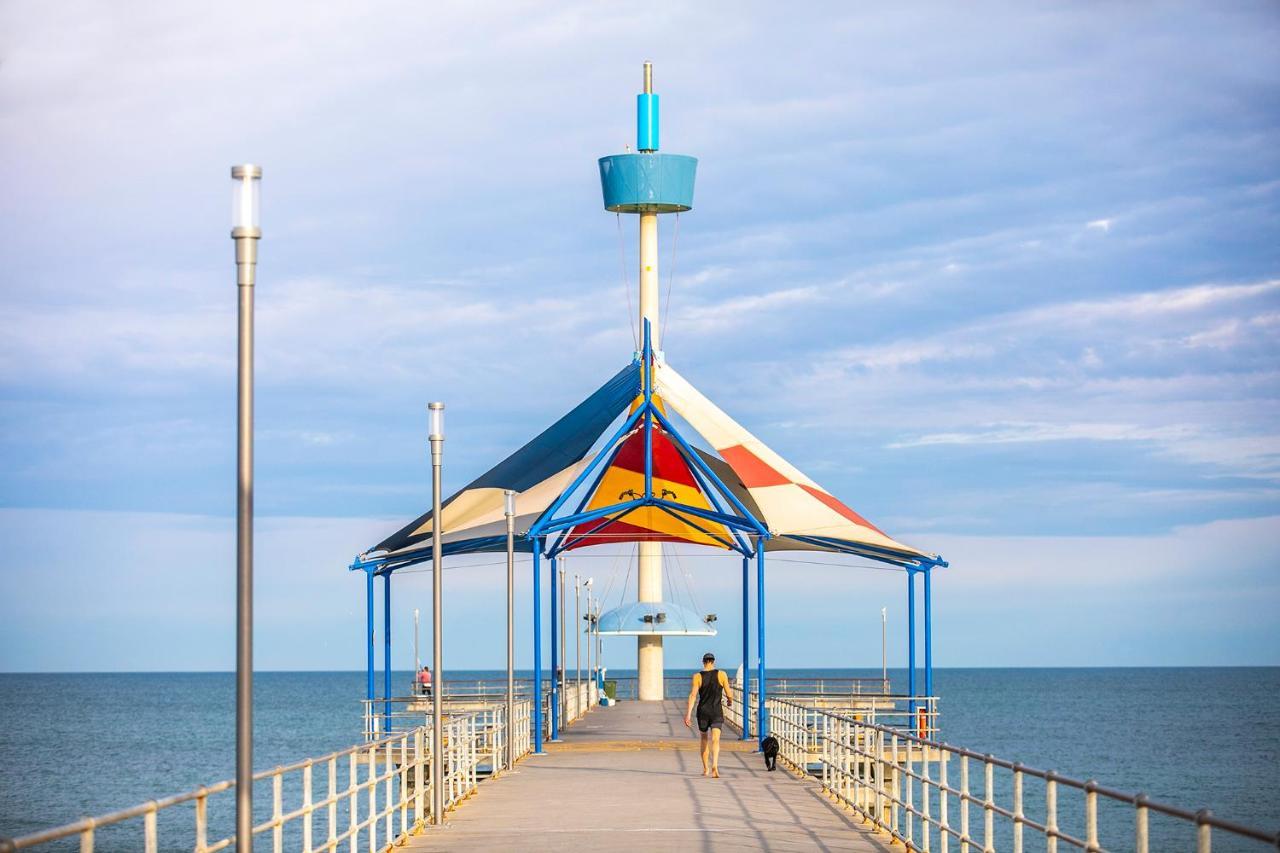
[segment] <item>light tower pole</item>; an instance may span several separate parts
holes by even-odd
[[[236,663],[236,848],[239,853],[253,853],[252,780],[253,726],[252,722],[253,652],[253,518],[254,291],[258,244],[261,234],[259,218],[259,187],[262,171],[258,165],[245,164],[232,167],[233,190],[233,237],[237,270],[238,309],[237,475],[237,594]]]
[[[659,96],[653,92],[652,62],[644,62],[644,91],[637,96],[637,153],[608,156],[599,161],[605,206],[610,212],[639,214],[639,328],[643,331],[647,323],[654,350],[660,343],[659,309],[658,216],[665,213],[677,213],[691,209],[697,159],[691,157],[659,153]],[[638,698],[643,701],[663,700],[663,641],[661,636],[637,636]],[[659,602],[663,600],[661,543],[642,541],[638,543],[637,592],[639,602]]]

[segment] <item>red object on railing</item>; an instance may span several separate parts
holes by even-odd
[[[926,707],[921,707],[917,709],[917,736],[923,739],[927,739],[929,735],[928,713]]]

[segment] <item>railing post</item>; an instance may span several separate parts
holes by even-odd
[[[366,779],[366,784],[368,792],[368,853],[378,853],[379,849],[377,842],[377,751],[376,747],[370,747],[367,752],[367,758],[369,770]]]
[[[329,853],[336,853],[337,790],[337,773],[336,769],[337,761],[336,756],[331,756],[328,761],[327,772],[328,780],[326,800],[328,804],[327,819],[328,834],[326,848]]]
[[[904,815],[906,823],[906,842],[909,849],[914,847],[914,838],[915,816],[916,809],[914,797],[915,788],[914,779],[913,742],[908,739],[905,743],[906,756],[905,761],[905,802]]]
[[[358,757],[356,751],[352,751],[348,756],[349,776],[347,789],[349,797],[349,844],[351,853],[358,853],[359,846],[358,831]]]
[[[312,816],[313,810],[313,778],[312,763],[309,758],[303,769],[303,853],[311,853],[313,846],[313,820]]]
[[[152,801],[151,806],[144,816],[144,853],[158,853],[157,816],[157,809],[155,803]]]
[[[1135,853],[1149,853],[1148,810],[1148,797],[1140,792],[1135,798]]]
[[[384,839],[389,846],[394,840],[393,830],[394,814],[393,792],[394,782],[393,742],[387,741],[384,751],[385,769],[383,773],[385,779],[384,798]]]
[[[995,853],[994,842],[994,767],[991,754],[987,754],[984,759],[984,801],[983,806],[984,810],[983,847],[984,853]]]
[[[1195,816],[1197,825],[1197,842],[1196,853],[1211,853],[1211,837],[1212,827],[1208,820],[1212,817],[1212,813],[1208,809],[1204,809],[1197,812]]]
[[[891,831],[896,837],[900,832],[900,814],[902,779],[898,740],[898,735],[894,733],[891,737],[893,774],[892,783],[892,792],[890,800],[891,826]]]
[[[1023,792],[1024,776],[1021,764],[1015,764],[1013,772],[1013,853],[1023,853],[1023,831],[1024,827]]]
[[[195,853],[203,853],[207,848],[207,830],[208,826],[207,813],[207,797],[202,786],[195,802]]]
[[[883,828],[886,824],[884,813],[884,801],[887,790],[886,781],[886,770],[888,766],[885,754],[884,730],[875,730],[875,753],[876,757],[875,772],[875,823]]]
[[[400,838],[408,834],[408,805],[409,801],[407,781],[408,777],[408,744],[409,734],[402,735],[399,745],[400,746],[399,777],[400,831]]]
[[[1045,791],[1045,798],[1046,820],[1045,824],[1046,844],[1046,853],[1056,853],[1058,848],[1057,793],[1056,775],[1052,770],[1046,774]]]
[[[91,821],[89,826],[79,834],[79,843],[80,853],[94,853],[95,834],[94,823]]]
[[[949,785],[947,766],[949,754],[944,743],[940,748],[939,757],[939,772],[940,782],[939,793],[940,827],[939,836],[941,853],[949,853],[950,827],[948,810],[949,802],[947,789]]]
[[[960,798],[961,808],[960,814],[961,828],[961,841],[960,848],[962,853],[969,853],[970,823],[970,799],[971,795],[969,777],[969,755],[962,755],[960,768],[961,780],[961,794]]]
[[[1097,822],[1097,783],[1093,780],[1088,780],[1085,785],[1085,805],[1086,845],[1085,850],[1089,853],[1096,853],[1099,849],[1099,844]]]
[[[931,798],[930,790],[931,780],[930,762],[927,744],[921,742],[921,785],[922,807],[921,828],[923,836],[923,853],[930,853],[932,829]]]
[[[273,849],[274,853],[282,853],[283,847],[283,824],[282,819],[283,815],[282,800],[282,769],[277,767],[272,778],[272,813]]]

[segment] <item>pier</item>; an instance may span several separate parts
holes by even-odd
[[[699,850],[706,851],[779,850],[888,851],[885,840],[824,794],[818,780],[799,781],[781,762],[776,772],[768,773],[754,745],[741,742],[726,730],[720,759],[721,779],[701,777],[697,732],[683,727],[683,699],[657,702],[628,702],[596,710],[563,732],[560,743],[548,744],[546,754],[522,761],[515,770],[485,785],[482,794],[450,814],[445,826],[408,840],[403,850],[436,851],[607,849],[619,851]]]

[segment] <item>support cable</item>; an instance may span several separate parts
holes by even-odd
[[[640,350],[640,342],[637,327],[636,312],[632,306],[630,285],[626,262],[625,241],[621,223],[621,213],[616,214],[619,248],[621,282],[627,302],[628,309],[629,327],[633,336],[633,342],[636,350]]]
[[[680,219],[680,213],[676,212],[673,230],[672,243],[668,266],[668,281],[666,298],[662,308],[659,339],[656,345],[659,350],[664,350],[665,336],[667,331],[670,314],[670,302],[676,262]]]

